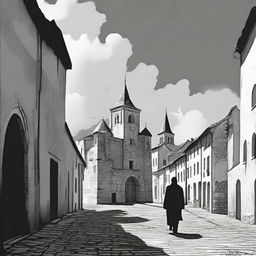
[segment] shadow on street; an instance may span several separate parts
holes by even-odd
[[[174,236],[179,237],[185,239],[199,239],[203,237],[199,234],[195,234],[183,233],[179,233],[173,234],[175,233],[168,233]]]
[[[73,255],[77,254],[82,255],[141,255],[141,254],[149,256],[153,255],[162,256],[167,255],[162,249],[146,245],[144,241],[137,237],[125,231],[120,224],[125,223],[136,223],[147,222],[148,219],[137,217],[127,217],[126,211],[118,210],[99,211],[91,210],[84,210],[73,214],[69,217],[65,217],[64,220],[56,224],[50,224],[38,232],[33,234],[27,238],[7,248],[6,247],[7,255],[24,255],[28,256],[37,254],[40,255]]]

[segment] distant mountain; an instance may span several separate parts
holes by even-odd
[[[87,129],[83,129],[81,130],[73,137],[75,141],[80,140],[85,137],[86,137],[92,133],[98,124],[99,122],[98,123],[93,125]],[[104,119],[107,124],[109,125],[109,118],[105,119]]]

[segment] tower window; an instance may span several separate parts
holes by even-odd
[[[132,145],[133,145],[135,141],[133,140],[135,139],[130,138],[129,142],[131,146]]]
[[[252,107],[253,109],[256,105],[256,84],[255,84],[252,91]]]
[[[166,165],[166,160],[164,158],[163,163],[163,165]]]
[[[128,117],[128,123],[134,123],[135,121],[134,120],[134,116],[130,114]]]
[[[129,162],[129,169],[133,169],[134,167],[134,163],[131,159]]]

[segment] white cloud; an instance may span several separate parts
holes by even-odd
[[[83,103],[83,109],[81,109],[79,114],[84,116],[81,120],[76,120],[79,122],[80,128],[85,128],[93,124],[103,117],[109,116],[109,108],[113,106],[117,100],[124,83],[124,79],[127,68],[126,64],[128,59],[132,53],[132,46],[127,38],[123,38],[118,34],[111,34],[107,36],[105,43],[101,43],[98,38],[91,41],[88,38],[84,33],[77,42],[69,36],[65,36],[66,44],[71,56],[73,67],[71,71],[68,71],[67,78],[67,95],[74,93],[84,96]],[[72,127],[71,121],[69,121],[72,132],[75,133],[78,131],[77,124]],[[72,101],[67,101],[67,109],[71,108]],[[89,109],[88,113],[85,109]]]
[[[207,120],[200,111],[196,110],[192,110],[187,112],[186,114],[182,113],[181,109],[179,109],[178,112],[171,113],[173,117],[174,115],[177,119],[178,123],[175,127],[174,125],[173,131],[175,134],[175,142],[176,144],[180,144],[184,142],[186,138],[188,139],[192,138],[196,138],[199,135],[207,128],[208,124]]]
[[[131,97],[136,105],[137,106],[142,109],[142,124],[146,123],[153,135],[153,145],[157,144],[157,134],[163,122],[166,109],[168,110],[170,123],[173,130],[176,129],[175,142],[178,143],[183,142],[189,138],[199,136],[202,131],[208,126],[226,116],[233,105],[239,105],[239,97],[229,89],[215,90],[209,90],[204,93],[198,93],[190,96],[189,81],[185,79],[180,80],[175,84],[168,84],[163,88],[156,90],[154,90],[158,73],[158,71],[156,67],[152,65],[148,66],[142,63],[141,63],[133,71],[128,73],[127,79],[128,87],[130,91]],[[180,128],[180,132],[176,130]]]
[[[79,4],[74,0],[59,0],[56,6],[47,4],[42,0],[38,0],[48,17],[57,19],[59,25],[66,35],[64,37],[72,60],[73,68],[67,75],[67,84],[66,117],[73,134],[77,133],[80,129],[85,129],[98,122],[98,120],[109,115],[109,110],[118,99],[124,85],[124,78],[127,71],[127,61],[132,54],[132,46],[128,39],[118,34],[111,34],[107,36],[105,43],[101,43],[98,37],[102,24],[107,21],[104,14],[98,13],[93,2]],[[175,139],[176,143],[182,142],[189,138],[198,136],[208,126],[224,117],[233,105],[239,104],[239,98],[229,89],[215,90],[209,90],[204,93],[190,95],[189,80],[183,79],[174,84],[168,84],[163,88],[154,90],[159,72],[157,66],[140,63],[135,69],[127,74],[127,84],[133,103],[142,110],[141,115],[141,123],[143,127],[145,123],[153,135],[153,146],[157,143],[157,134],[163,122],[166,108],[168,110],[171,127],[176,134]]]
[[[66,0],[56,1],[58,2],[54,5],[48,3],[43,0],[37,0],[37,2],[40,8],[44,14],[47,19],[52,20],[54,20],[53,19],[57,21],[66,17],[68,13],[69,8],[77,1],[75,0]]]

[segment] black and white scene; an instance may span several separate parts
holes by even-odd
[[[0,0],[0,256],[155,256],[184,255],[208,256],[256,255],[256,4],[254,0],[32,0]]]

